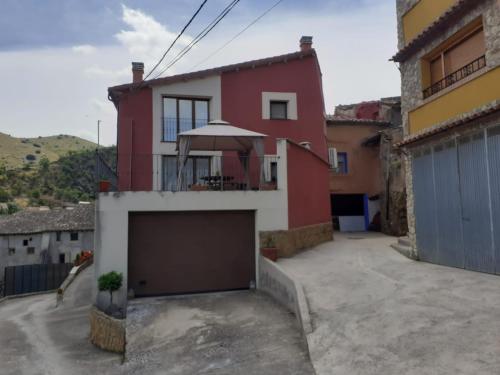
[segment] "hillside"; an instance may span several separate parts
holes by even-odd
[[[96,144],[75,136],[65,135],[31,138],[17,138],[0,132],[0,164],[3,164],[7,169],[19,168],[26,164],[31,162],[36,163],[44,156],[51,162],[57,161],[61,157],[72,151],[76,152],[91,149],[95,149]]]

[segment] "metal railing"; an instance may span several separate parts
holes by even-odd
[[[128,155],[120,154],[119,159],[124,167],[118,174],[118,190],[124,191],[131,190],[141,190],[152,181],[152,191],[220,191],[251,190],[255,191],[264,190],[276,190],[278,182],[278,156],[265,156],[261,158],[253,155],[241,157],[234,153],[226,153],[222,155],[189,155],[183,167],[179,187],[178,183],[178,173],[180,166],[180,158],[176,155]]]
[[[177,138],[178,133],[189,130],[206,126],[208,122],[208,119],[179,118],[173,117],[162,117],[162,141],[167,142],[175,142]]]
[[[424,90],[423,91],[423,95],[424,99],[425,99],[464,79],[474,73],[478,71],[486,66],[485,54],[475,60],[454,72],[440,80]]]

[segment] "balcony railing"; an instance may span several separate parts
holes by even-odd
[[[241,157],[234,153],[221,155],[190,155],[182,169],[182,175],[178,186],[179,157],[174,155],[128,155],[120,154],[118,159],[122,169],[118,175],[118,190],[124,191],[131,190],[144,190],[144,184],[148,181],[154,182],[151,190],[158,191],[215,191],[276,190],[278,185],[278,156],[265,156],[261,158],[253,155]]]
[[[423,91],[424,100],[425,99],[464,79],[469,76],[478,71],[486,66],[486,60],[484,55],[483,55],[465,66],[447,76],[424,90]]]
[[[197,128],[203,127],[207,125],[208,121],[207,119],[178,118],[172,117],[162,117],[162,140],[165,142],[175,142],[177,138],[178,133]]]

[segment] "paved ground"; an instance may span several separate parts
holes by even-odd
[[[56,307],[54,293],[10,300],[0,304],[0,374],[11,375],[147,374],[311,374],[313,370],[293,316],[262,294],[248,292],[198,296],[181,299],[168,300],[162,299],[136,300],[131,308],[131,326],[130,348],[126,362],[122,365],[122,356],[104,352],[94,347],[88,340],[89,329],[88,315],[92,299],[90,286],[93,276],[92,266],[78,276],[67,292],[63,304]],[[144,331],[139,330],[144,323]]]
[[[148,373],[155,373],[161,369],[163,374],[256,374],[314,374],[303,339],[293,316],[267,296],[259,292],[244,291],[181,297],[175,298],[151,298],[137,300],[130,304],[128,310],[128,335],[127,366],[132,366]]]
[[[317,247],[290,259],[280,260],[279,264],[289,273],[296,276],[303,283],[312,314],[314,332],[308,338],[313,362],[318,374],[353,374],[458,375],[463,374],[484,375],[500,374],[500,277],[409,260],[388,247],[396,239],[378,234],[347,235],[337,234],[335,241]]]

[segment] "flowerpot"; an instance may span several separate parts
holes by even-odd
[[[108,192],[110,189],[110,181],[105,180],[101,180],[100,182],[99,180],[99,191],[102,192]]]
[[[266,258],[274,262],[276,262],[278,258],[278,249],[276,248],[261,248],[261,254]]]

